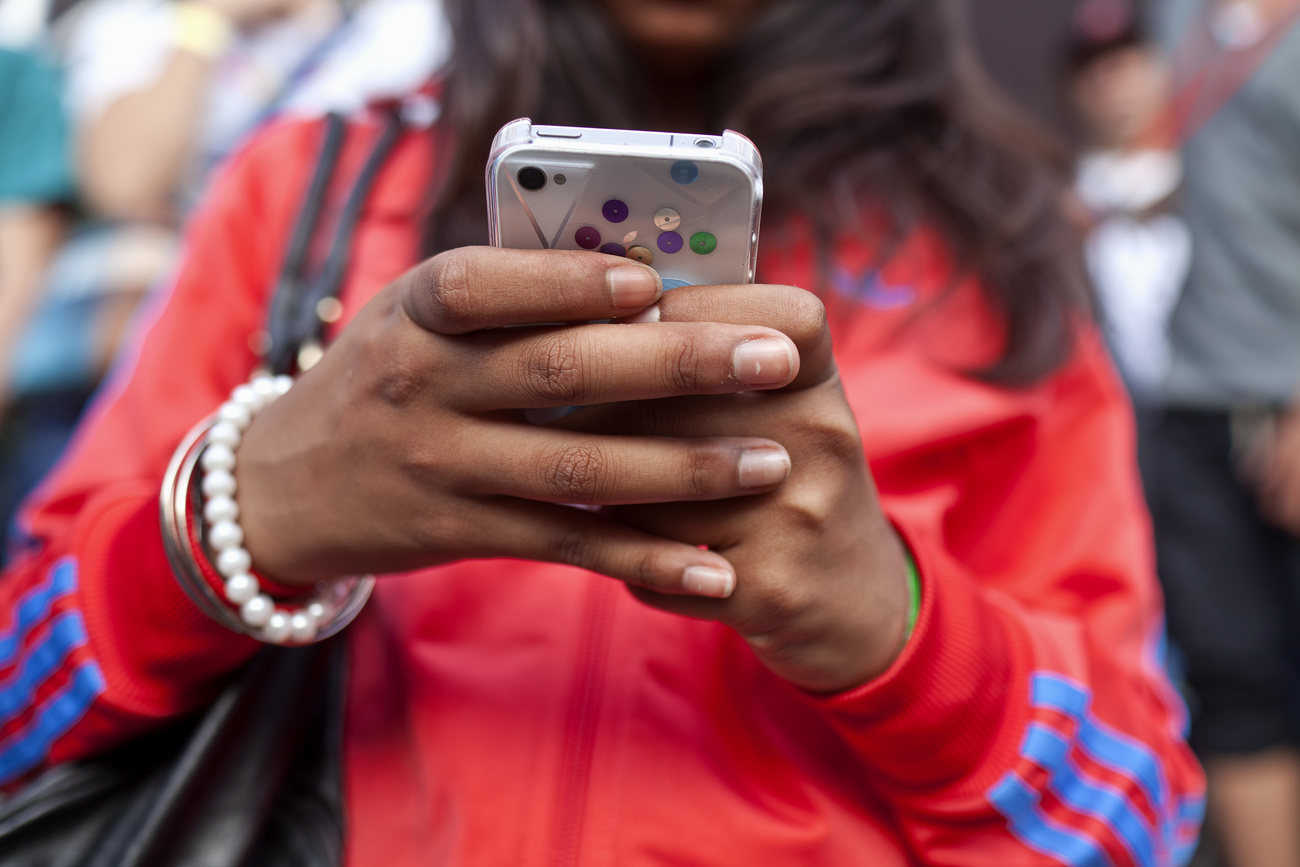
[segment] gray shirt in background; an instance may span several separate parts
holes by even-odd
[[[1171,406],[1225,408],[1258,403],[1288,404],[1300,385],[1300,26],[1295,26],[1243,87],[1186,142],[1183,211],[1192,239],[1192,260],[1188,280],[1174,312],[1170,328],[1172,358],[1166,393]],[[1205,0],[1169,0],[1166,36],[1178,33],[1204,11]],[[1174,35],[1165,45],[1176,45],[1180,38]]]

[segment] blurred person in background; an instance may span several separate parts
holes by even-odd
[[[32,422],[20,425],[8,452],[0,456],[0,474],[13,491],[0,501],[0,530],[10,526],[15,504],[53,465],[114,357],[128,322],[145,296],[167,277],[174,265],[182,220],[201,196],[213,168],[272,117],[354,111],[370,100],[408,94],[426,80],[445,55],[445,28],[436,3],[419,0],[366,0],[354,9],[336,0],[85,0],[64,12],[45,39],[57,46],[66,75],[66,99],[75,129],[77,174],[85,218],[54,261],[40,307],[25,331],[14,334],[12,392],[22,399],[17,415]],[[19,0],[6,0],[9,18],[32,17]]]
[[[341,730],[350,864],[647,864],[1181,864],[1195,842],[1202,803],[1202,775],[1178,733],[1181,709],[1158,662],[1160,600],[1132,454],[1132,415],[1093,326],[1081,258],[1038,134],[1005,105],[977,68],[957,5],[947,0],[600,0],[449,1],[453,45],[437,127],[400,132],[383,111],[352,123],[339,162],[347,175],[394,143],[359,216],[329,348],[272,403],[244,389],[205,455],[212,549],[163,535],[158,494],[184,436],[266,361],[248,341],[260,329],[322,141],[323,123],[285,123],[263,133],[227,169],[191,226],[177,280],[126,368],[30,511],[28,547],[0,578],[0,624],[34,593],[85,631],[53,663],[46,644],[15,642],[15,667],[42,652],[42,678],[15,701],[28,726],[0,729],[0,784],[137,737],[204,704],[265,642],[310,641],[332,614],[284,610],[303,589],[369,572],[385,575],[348,634],[347,721]],[[653,270],[613,254],[488,248],[482,169],[496,128],[521,115],[550,123],[747,133],[763,152],[765,202],[758,284],[663,289]],[[168,564],[168,552],[202,573],[246,629],[226,628],[189,600]],[[525,424],[522,408],[586,405],[554,427]]]
[[[110,219],[175,227],[201,193],[213,166],[273,115],[352,111],[372,100],[406,94],[427,79],[441,59],[444,34],[436,5],[422,0],[367,0],[354,10],[339,0],[86,0],[74,11],[67,40],[68,98],[79,133],[80,173],[88,203],[96,214]]]
[[[1174,65],[1175,94],[1170,114],[1171,139],[1180,142],[1185,166],[1181,209],[1192,236],[1192,264],[1170,324],[1171,361],[1164,394],[1168,407],[1154,433],[1152,509],[1156,524],[1159,567],[1167,592],[1170,635],[1185,653],[1188,683],[1194,694],[1191,742],[1207,765],[1212,823],[1231,867],[1293,867],[1300,862],[1300,523],[1300,416],[1294,408],[1300,384],[1300,26],[1297,0],[1166,0],[1158,18]]]
[[[71,155],[71,141],[56,74],[36,55],[0,48],[0,469],[0,520],[11,514],[21,496],[39,476],[28,471],[34,464],[46,467],[50,462],[23,447],[44,441],[36,432],[45,422],[41,417],[28,415],[12,406],[12,365],[15,346],[39,300],[47,269],[63,237],[69,220],[68,206],[75,200]]]
[[[1190,235],[1177,213],[1176,193],[1181,182],[1182,164],[1179,152],[1155,132],[1170,97],[1167,63],[1158,46],[1144,37],[1136,9],[1121,0],[1090,0],[1080,5],[1075,20],[1074,41],[1066,53],[1066,83],[1070,104],[1085,145],[1078,162],[1074,188],[1088,234],[1086,251],[1108,341],[1139,414],[1140,425],[1147,428],[1157,412],[1169,363],[1168,320],[1187,274],[1190,257]]]
[[[56,78],[52,71],[33,55],[0,48],[0,405],[4,405],[9,377],[10,355],[16,338],[36,304],[47,267],[63,235],[67,220],[66,208],[75,197],[71,160],[70,138]]]

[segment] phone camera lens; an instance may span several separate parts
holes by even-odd
[[[707,149],[711,149],[717,146],[715,141],[709,138],[699,138],[695,141],[695,145],[700,148]]]
[[[517,179],[520,186],[524,189],[530,191],[537,191],[541,189],[545,186],[547,179],[545,172],[537,167],[530,166],[520,169],[517,175]]]

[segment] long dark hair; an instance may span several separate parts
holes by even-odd
[[[941,232],[962,268],[980,275],[989,302],[1006,325],[1002,357],[976,374],[993,382],[1029,383],[1056,368],[1068,353],[1078,314],[1091,309],[1076,236],[1062,214],[1062,173],[1047,138],[1009,106],[990,84],[976,62],[964,19],[952,0],[771,0],[707,75],[708,129],[733,128],[753,138],[764,157],[767,214],[797,211],[813,221],[823,247],[866,209],[887,216],[894,240],[921,223]],[[505,121],[524,115],[545,123],[631,128],[645,125],[638,83],[645,75],[635,52],[622,42],[595,0],[447,0],[455,47],[445,82],[444,122],[456,147],[430,223],[427,247],[431,253],[486,238],[482,169],[494,131]]]

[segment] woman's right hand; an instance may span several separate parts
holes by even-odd
[[[733,567],[719,554],[624,527],[593,511],[564,506],[712,500],[770,491],[786,479],[790,460],[782,446],[768,439],[605,436],[564,431],[525,423],[521,410],[783,387],[798,374],[798,351],[790,338],[771,328],[702,322],[557,326],[536,323],[581,322],[630,316],[656,302],[662,292],[657,275],[646,266],[597,253],[462,248],[424,262],[383,290],[359,312],[317,364],[250,426],[240,447],[237,476],[241,521],[255,568],[275,581],[302,585],[337,576],[410,570],[467,558],[512,557],[572,564],[660,592],[723,595],[735,584]]]

